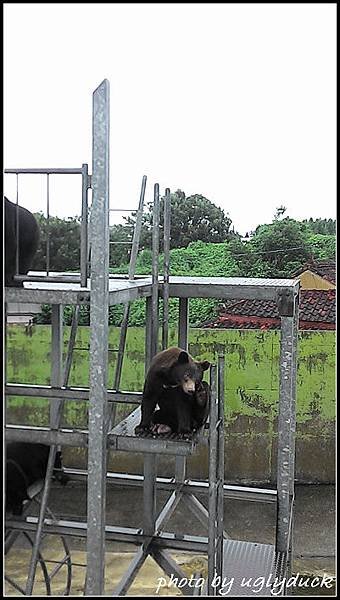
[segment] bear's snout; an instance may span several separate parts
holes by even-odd
[[[195,393],[195,382],[192,380],[188,380],[183,383],[183,389],[184,393],[191,395]]]

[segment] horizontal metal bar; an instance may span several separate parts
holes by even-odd
[[[80,283],[81,279],[80,275],[77,273],[71,274],[65,273],[61,273],[53,275],[44,275],[42,271],[40,274],[15,275],[13,278],[15,281],[22,282],[41,282],[64,283],[73,283],[77,284]],[[121,281],[129,280],[129,275],[123,275],[109,274],[109,279],[114,280],[123,280]],[[138,280],[144,279],[148,276],[136,275],[133,279]],[[116,243],[125,243],[125,242],[113,242]],[[127,244],[131,244],[132,242],[126,242]]]
[[[109,212],[137,212],[137,210],[136,208],[126,209],[115,208],[111,208],[110,207]]]
[[[16,384],[8,383],[5,387],[5,394],[9,396],[24,396],[44,398],[61,398],[67,400],[80,400],[85,401],[89,399],[89,388],[56,387],[48,386],[39,386],[27,384]],[[108,390],[107,395],[109,402],[118,402],[136,404],[140,404],[142,399],[142,392],[131,392]]]
[[[189,550],[195,552],[207,552],[208,538],[199,536],[179,535],[167,532],[162,532],[153,538],[152,545],[158,548],[165,548],[183,550]],[[43,532],[48,534],[67,535],[84,538],[87,536],[87,523],[74,521],[45,519],[43,528]],[[142,544],[144,540],[150,537],[146,535],[144,536],[141,529],[122,527],[116,527],[107,525],[105,528],[105,536],[106,540],[128,543],[138,545]],[[19,521],[12,519],[8,520],[6,524],[8,529],[24,531],[35,531],[38,518],[28,516],[26,520]]]
[[[6,425],[5,432],[6,440],[16,442],[40,443],[44,443],[48,445],[61,445],[77,447],[87,447],[88,432],[83,430],[72,430],[66,429],[54,430],[44,427],[34,427],[11,425]]]
[[[16,169],[6,169],[3,171],[7,174],[82,174],[82,168],[20,168]]]
[[[80,283],[80,276],[54,276],[48,275],[44,276],[34,275],[16,275],[13,277],[14,281],[23,282],[43,282],[64,283]]]
[[[81,304],[90,304],[90,289],[77,287],[72,288],[69,282],[62,282],[66,286],[61,288],[51,286],[23,288],[9,287],[5,287],[6,302],[45,304],[62,304],[66,305]],[[118,288],[110,287],[109,294],[109,304],[112,305],[130,302],[142,298],[151,296],[151,284],[148,280],[142,281],[135,279],[133,282],[129,281],[127,286]]]
[[[277,490],[261,488],[223,484],[224,498],[271,503],[275,503],[277,499]],[[139,487],[143,485],[144,477],[141,475],[136,475],[107,472],[107,482],[114,485],[133,487]],[[208,482],[193,480],[186,480],[185,483],[181,483],[180,488],[183,493],[198,494],[205,494],[209,492],[209,487]],[[156,483],[157,489],[169,491],[177,490],[179,484],[174,478],[156,477]],[[78,479],[82,480],[87,477],[87,471],[83,470],[64,468],[65,473],[70,475],[72,479]]]
[[[52,430],[46,427],[35,427],[12,425],[7,425],[5,429],[5,433],[7,441],[18,441],[32,443],[44,443],[50,445],[54,444],[75,447],[86,447],[88,444],[88,430],[73,430],[64,428],[57,430]],[[107,446],[116,451],[125,451],[142,452],[154,454],[165,453],[163,454],[174,455],[187,456],[193,453],[197,444],[192,441],[163,440],[160,438],[153,438],[149,439],[131,436],[120,435],[109,433],[107,437]]]
[[[132,244],[132,240],[130,241],[125,242],[123,241],[110,241],[109,244],[112,245],[128,245]]]

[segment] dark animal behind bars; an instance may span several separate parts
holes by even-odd
[[[30,269],[39,244],[40,234],[38,224],[33,214],[23,207],[19,206],[19,233],[18,237],[19,251],[19,275],[26,275]],[[13,280],[16,273],[16,258],[17,236],[17,205],[4,197],[5,205],[5,286],[21,286],[22,284]]]

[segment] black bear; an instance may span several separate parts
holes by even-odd
[[[206,421],[209,413],[210,399],[211,395],[209,386],[207,382],[201,381],[196,387],[195,394],[189,397],[180,389],[173,388],[169,389],[165,389],[161,399],[157,402],[160,408],[153,413],[151,421],[151,431],[156,434],[164,434],[173,433],[186,434],[196,431],[202,427]]]
[[[19,230],[19,274],[24,275],[28,272],[31,267],[34,257],[38,247],[40,235],[38,224],[33,214],[25,208],[19,206],[18,210]],[[17,205],[5,198],[5,286],[21,286],[21,283],[15,282],[13,278],[16,272],[16,257],[17,235]]]
[[[21,515],[23,510],[23,502],[29,498],[28,493],[28,488],[34,483],[45,478],[49,455],[50,446],[44,444],[16,442],[6,444],[6,487],[5,491],[6,499],[6,511],[10,511],[15,515]],[[69,478],[66,474],[62,472],[61,452],[56,452],[53,475],[61,484],[65,485]]]
[[[146,378],[144,386],[141,410],[142,415],[140,424],[134,429],[137,434],[149,429],[152,424],[152,417],[157,403],[163,411],[167,412],[167,406],[172,403],[175,397],[180,397],[181,401],[177,403],[177,411],[178,431],[182,433],[191,430],[191,412],[196,390],[198,389],[202,381],[204,371],[208,369],[210,365],[209,361],[197,362],[183,349],[176,347],[172,347],[159,353],[152,360]],[[174,413],[173,409],[169,412]]]

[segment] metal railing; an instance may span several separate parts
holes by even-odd
[[[81,229],[80,236],[81,240],[80,253],[80,277],[75,277],[71,280],[79,282],[82,287],[86,287],[88,275],[88,206],[88,191],[91,186],[91,177],[88,173],[88,163],[83,163],[81,168],[30,168],[4,169],[5,174],[16,174],[16,252],[14,281],[54,281],[54,278],[50,276],[50,181],[50,175],[81,175],[82,179],[81,222]],[[20,260],[19,235],[20,231],[19,206],[19,175],[30,174],[46,175],[46,215],[47,223],[46,256],[46,276],[34,276],[34,279],[27,275],[20,274],[19,270]]]

